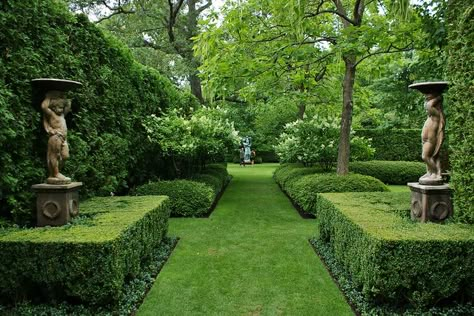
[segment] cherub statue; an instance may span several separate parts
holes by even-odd
[[[439,155],[441,146],[444,139],[445,118],[442,107],[443,98],[441,94],[435,93],[425,94],[425,109],[428,116],[424,124],[422,131],[422,158],[427,166],[427,173],[420,178],[418,182],[429,184],[431,183],[442,182],[440,157]]]
[[[47,154],[48,176],[47,183],[52,184],[66,184],[71,183],[71,179],[61,174],[59,171],[60,164],[69,157],[69,149],[67,141],[67,127],[65,117],[71,110],[71,99],[66,99],[64,91],[48,91],[44,100],[41,105],[41,107],[44,113],[43,122],[44,127],[49,136]]]

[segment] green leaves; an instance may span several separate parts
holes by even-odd
[[[205,107],[195,112],[189,117],[182,115],[178,109],[174,109],[167,113],[159,117],[152,115],[146,118],[143,124],[147,132],[148,138],[152,143],[158,144],[162,152],[166,155],[182,159],[191,159],[197,157],[205,159],[214,155],[224,153],[229,149],[235,147],[239,142],[238,132],[234,130],[233,123],[224,118],[225,111],[219,108],[208,108]]]
[[[300,120],[290,123],[285,126],[285,130],[280,136],[275,149],[280,158],[280,162],[300,162],[305,165],[309,165],[315,163],[319,163],[324,170],[329,171],[334,165],[336,161],[338,149],[339,129],[339,120],[333,117],[324,117],[316,115],[309,119]],[[370,142],[366,139],[359,137],[352,137],[351,142],[351,147],[355,150],[354,158],[361,160],[367,160],[373,157],[375,150],[370,146]]]

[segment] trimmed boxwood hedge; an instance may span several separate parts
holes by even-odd
[[[373,177],[356,174],[350,174],[343,176],[339,176],[333,173],[320,174],[318,173],[303,176],[289,182],[284,188],[284,189],[292,200],[304,211],[310,213],[317,214],[316,207],[317,200],[320,193],[331,192],[379,192],[388,191],[388,188],[379,180]]]
[[[213,190],[215,195],[219,194],[223,187],[222,186],[222,180],[215,176],[210,174],[197,174],[193,176],[191,180],[194,181],[206,184],[208,186]]]
[[[214,199],[214,191],[209,185],[195,181],[187,180],[173,180],[169,181],[161,181],[153,182],[137,187],[132,193],[132,195],[167,195],[170,199],[171,216],[182,216],[197,217],[205,215],[210,208]]]
[[[283,188],[291,181],[296,179],[304,175],[314,174],[322,171],[320,167],[305,167],[301,164],[285,164],[278,167],[274,172],[273,176],[276,182]]]
[[[474,292],[474,226],[451,223],[443,225],[428,223],[414,223],[409,219],[410,193],[391,193],[329,193],[320,195],[317,202],[317,210],[319,221],[319,240],[328,245],[339,264],[350,274],[353,281],[362,291],[367,301],[377,305],[388,303],[394,306],[409,306],[417,308],[434,305],[443,300],[456,300],[460,303],[473,302]]]
[[[344,176],[339,176],[333,173],[322,173],[321,167],[304,167],[300,164],[285,164],[278,167],[274,172],[273,176],[275,181],[279,184],[281,188],[289,197],[303,212],[316,214],[316,203],[319,193],[330,192],[367,192],[388,191],[388,188],[379,180],[373,177],[367,175],[351,174]]]
[[[205,167],[201,172],[201,174],[204,174],[213,176],[217,178],[221,181],[221,187],[224,187],[229,182],[230,178],[230,177],[227,170],[227,165],[225,164],[221,164],[218,163],[214,164],[210,164]]]
[[[376,178],[387,184],[397,184],[401,185],[410,182],[417,182],[422,175],[426,173],[426,165],[420,162],[398,161],[366,161],[362,162],[351,162],[349,169],[351,172],[371,176]]]
[[[0,267],[0,303],[18,303],[17,298],[43,302],[60,302],[64,300],[86,304],[99,305],[115,302],[120,299],[125,282],[140,272],[144,262],[151,257],[167,233],[169,213],[168,197],[110,197],[91,199],[81,204],[80,217],[73,223],[65,226],[25,229],[15,228],[3,230],[0,234],[0,256],[2,260]]]

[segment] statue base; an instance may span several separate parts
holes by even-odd
[[[69,184],[36,184],[31,187],[37,196],[36,206],[37,210],[37,226],[61,226],[66,224],[71,221],[72,218],[78,215],[79,211],[79,190],[82,186],[82,182],[73,182]]]
[[[407,183],[411,191],[411,217],[413,221],[428,222],[435,222],[439,223],[452,216],[453,212],[451,197],[451,190],[448,184],[436,185],[426,185],[418,183]]]

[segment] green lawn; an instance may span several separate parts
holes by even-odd
[[[388,185],[390,191],[393,192],[410,192],[410,188],[406,185]]]
[[[277,165],[269,164],[241,167],[231,164],[228,170],[234,177],[211,217],[206,219],[175,218],[170,220],[170,234],[182,238],[140,308],[138,315],[344,315],[352,315],[352,311],[309,244],[307,239],[315,234],[316,220],[301,219],[272,179],[272,172]]]

